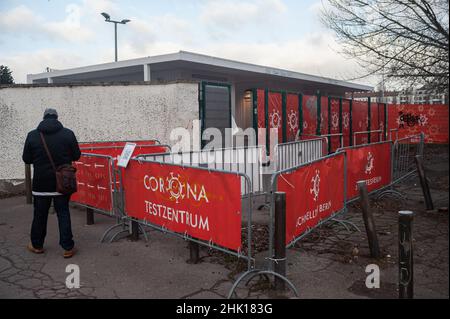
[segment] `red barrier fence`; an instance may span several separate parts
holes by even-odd
[[[296,94],[290,94],[288,93],[286,97],[286,132],[287,142],[295,141],[297,134],[299,130],[300,117],[299,110],[299,96]]]
[[[425,143],[436,143],[449,144],[449,106],[440,104],[427,105],[407,104],[402,104],[400,105],[389,105],[388,107],[389,129],[398,129],[398,138],[401,139],[405,137],[418,134],[422,132],[425,134]]]
[[[331,115],[329,119],[330,133],[331,134],[338,134],[341,132],[340,125],[340,100],[336,98],[332,98],[331,100],[330,98],[330,113]],[[331,152],[335,152],[338,148],[343,147],[343,145],[341,145],[341,139],[342,138],[339,136],[329,138],[331,139]]]
[[[369,130],[368,123],[368,106],[367,102],[361,101],[352,101],[352,129],[353,133],[358,132],[363,132]],[[366,144],[369,142],[368,138],[368,134],[360,134],[355,139],[355,145],[359,145]]]
[[[101,147],[113,147],[115,146],[124,147],[127,142],[136,143],[134,144],[141,145],[153,145],[160,144],[159,141],[155,140],[139,140],[135,141],[111,141],[91,142],[80,142],[79,144],[80,148]]]
[[[337,154],[280,174],[277,178],[278,191],[286,192],[286,244],[288,244],[296,238],[300,236],[311,228],[315,227],[323,220],[344,208],[344,174],[345,170],[344,163],[344,153]]]
[[[71,195],[71,201],[94,208],[110,215],[113,215],[113,210],[112,191],[113,185],[112,180],[113,160],[111,157],[99,155],[95,156],[82,155],[78,161],[74,162],[74,165],[77,169],[77,192]]]
[[[351,101],[343,98],[342,103],[342,125],[343,141],[344,147],[347,147],[351,145],[351,141],[352,137],[351,135],[350,108]]]
[[[283,119],[283,101],[281,92],[275,92],[269,91],[268,96],[268,128],[270,133],[270,129],[278,129],[278,142],[281,143],[283,142],[283,124],[284,126]]]
[[[310,135],[317,135],[317,96],[312,96],[304,95],[303,98],[302,110],[303,112],[303,134]]]
[[[372,144],[365,146],[346,149],[344,150],[347,155],[347,200],[353,199],[359,196],[357,185],[357,182],[362,180],[366,181],[367,187],[369,192],[374,190],[383,188],[391,183],[391,142],[382,142],[380,143]]]
[[[116,161],[121,154],[124,146],[103,146],[99,147],[85,147],[81,148],[82,152],[90,154],[94,154],[110,156]],[[137,145],[134,150],[133,156],[137,156],[143,154],[159,154],[166,153],[170,152],[170,147],[163,145],[145,145],[141,146]]]
[[[115,170],[118,159],[126,142],[101,142],[97,143],[90,143],[88,147],[84,144],[79,145],[82,151],[82,155],[78,161],[74,162],[74,165],[77,169],[77,181],[78,191],[71,196],[71,201],[94,209],[112,216],[114,215],[112,194],[115,187],[114,183],[118,183],[118,179]],[[166,153],[171,150],[168,146],[156,144],[150,141],[153,145],[137,145],[132,156],[143,154],[153,154]],[[149,143],[149,141],[138,141],[139,144]]]
[[[125,210],[128,216],[149,223],[160,226],[166,229],[225,247],[237,251],[241,249],[241,219],[242,215],[241,198],[241,177],[234,173],[216,172],[198,168],[189,168],[167,164],[131,160],[123,177],[123,186],[125,194]]]
[[[320,119],[320,133],[321,135],[325,135],[329,134],[329,114],[328,101],[328,97],[326,96],[321,96],[320,99],[321,106]]]

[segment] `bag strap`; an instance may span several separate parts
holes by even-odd
[[[51,164],[55,172],[56,172],[56,167],[54,163],[53,159],[50,153],[43,134],[44,133],[40,132],[41,139],[45,150],[49,159],[50,159]]]

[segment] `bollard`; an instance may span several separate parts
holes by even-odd
[[[94,212],[92,208],[86,208],[86,224],[89,225],[93,225],[94,223]]]
[[[399,299],[413,299],[413,289],[414,285],[413,276],[413,258],[412,235],[412,223],[414,215],[412,211],[400,211],[399,214]]]
[[[139,239],[139,226],[137,221],[133,220],[131,220],[131,233],[130,237],[132,241],[138,241]]]
[[[26,200],[26,204],[32,204],[32,186],[31,169],[31,165],[29,164],[25,164],[25,190]]]
[[[189,241],[190,258],[188,261],[188,263],[196,264],[198,263],[200,259],[199,254],[199,244],[191,241]]]
[[[285,243],[286,237],[286,194],[283,192],[275,192],[275,221],[274,244],[275,254],[274,258],[275,260],[274,271],[284,277],[286,276],[286,247]],[[280,278],[275,277],[275,289],[279,291],[285,290],[285,281]]]
[[[376,230],[375,224],[371,209],[370,209],[368,193],[367,188],[365,181],[358,181],[357,184],[359,191],[360,195],[360,199],[364,222],[368,239],[371,257],[374,258],[380,258],[380,252],[378,240]]]
[[[419,177],[421,186],[423,193],[427,210],[432,210],[435,208],[434,207],[430,191],[423,164],[423,159],[421,155],[415,155],[415,160]]]

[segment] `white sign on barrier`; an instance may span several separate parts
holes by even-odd
[[[118,161],[118,166],[121,167],[126,168],[130,159],[131,159],[133,153],[136,146],[136,143],[131,143],[127,142]]]

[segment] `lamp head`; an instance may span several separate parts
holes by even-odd
[[[123,24],[125,24],[131,21],[132,20],[126,19],[125,19],[120,22]]]
[[[104,12],[101,13],[101,15],[106,19],[104,20],[109,21],[110,19],[110,15]]]

